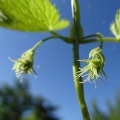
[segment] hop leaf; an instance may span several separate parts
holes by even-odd
[[[25,31],[35,32],[38,31],[42,32],[45,31],[50,31],[57,30],[65,28],[69,25],[69,21],[65,20],[60,20],[60,16],[58,11],[55,6],[51,4],[50,0],[0,0],[0,26],[5,27],[11,29]]]
[[[115,17],[115,21],[111,24],[110,29],[114,36],[119,39],[120,37],[120,9],[119,9],[116,14]]]

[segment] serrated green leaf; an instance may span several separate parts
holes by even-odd
[[[60,16],[58,11],[55,6],[51,4],[50,0],[0,0],[0,26],[11,29],[17,30],[34,32],[37,31],[43,32],[44,31],[50,31],[62,29],[66,28],[69,24],[69,21],[65,20],[60,20]]]
[[[113,34],[116,38],[120,38],[120,9],[119,9],[116,14],[115,17],[115,21],[111,24],[110,29]]]

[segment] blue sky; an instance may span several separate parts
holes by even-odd
[[[78,103],[74,86],[73,78],[72,73],[72,46],[61,41],[57,39],[55,39],[46,42],[39,47],[36,52],[34,68],[38,74],[37,79],[34,78],[34,75],[28,76],[30,85],[30,90],[32,94],[37,95],[42,95],[55,105],[59,107],[57,114],[62,120],[82,120],[81,114]],[[20,57],[23,52],[30,48],[38,41],[50,35],[49,33],[31,33],[16,31],[0,28],[0,37],[1,41],[0,46],[0,84],[1,86],[6,83],[10,85],[14,84],[15,73],[11,70],[13,63],[7,58],[10,57],[16,59]],[[106,99],[110,99],[114,103],[115,92],[120,88],[119,76],[120,60],[120,43],[104,43],[103,53],[106,57],[106,62],[105,69],[108,79],[108,80],[104,79],[108,84],[104,84],[100,79],[97,83],[97,87],[95,90],[94,84],[86,83],[84,84],[85,92],[85,97],[89,110],[91,110],[91,100],[96,99],[100,106],[101,110],[106,111],[105,102]],[[106,37],[113,37],[109,29],[110,24],[114,19],[115,14],[118,8],[120,8],[120,1],[116,0],[105,1],[103,0],[100,1],[96,0],[80,0],[81,17],[81,21],[84,31],[84,35],[89,35],[98,32],[102,33]],[[52,3],[55,3],[61,14],[61,18],[65,18],[70,20],[70,22],[72,21],[71,12],[71,8],[70,0],[60,0],[56,2],[56,0],[52,0]],[[80,50],[80,58],[83,59],[87,58],[90,50],[93,48],[98,46],[98,43],[91,43],[93,44],[81,45]],[[59,31],[58,32],[63,35],[69,36],[69,26],[67,29]]]

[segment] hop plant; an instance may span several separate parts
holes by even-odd
[[[34,59],[34,50],[32,49],[27,50],[25,53],[22,54],[21,58],[20,58],[17,60],[10,60],[14,62],[14,66],[13,66],[12,70],[15,70],[16,76],[18,78],[20,78],[20,76],[22,81],[22,73],[23,74],[31,74],[32,72],[36,73],[33,67]]]
[[[86,63],[88,64],[83,68],[78,68],[81,70],[77,72],[79,74],[75,77],[86,77],[86,79],[82,82],[81,83],[87,82],[91,82],[92,79],[95,85],[96,84],[96,80],[100,77],[100,74],[102,74],[107,78],[105,73],[103,69],[105,62],[105,58],[103,54],[102,55],[102,51],[100,47],[99,47],[92,49],[89,54],[89,58],[84,60],[78,60]]]

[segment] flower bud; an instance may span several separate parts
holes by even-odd
[[[20,58],[17,60],[11,60],[14,62],[14,66],[13,66],[12,70],[15,70],[17,78],[18,78],[23,74],[31,74],[32,72],[36,73],[34,69],[33,70],[34,56],[34,51],[35,50],[32,49],[28,50],[24,53],[22,54],[21,58]]]
[[[86,79],[81,83],[87,82],[87,81],[91,82],[92,79],[95,84],[96,82],[96,81],[100,75],[98,74],[103,74],[107,79],[105,72],[104,73],[103,69],[105,62],[105,58],[103,54],[102,55],[102,50],[98,47],[93,49],[92,49],[89,54],[89,58],[84,60],[78,60],[86,63],[88,64],[83,68],[80,68],[80,71],[77,72],[79,73],[76,77],[80,78],[78,77],[86,77]]]
[[[105,58],[100,47],[98,47],[93,49],[92,49],[89,54],[89,58],[93,59],[97,59],[101,61],[100,63],[101,65],[100,64],[101,70],[104,66],[105,62]]]

